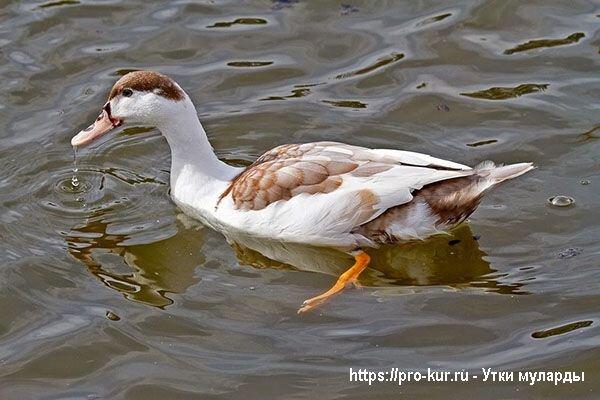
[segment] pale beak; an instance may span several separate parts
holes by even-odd
[[[112,117],[110,113],[110,103],[107,103],[98,117],[90,126],[81,131],[71,139],[71,146],[80,146],[88,144],[96,138],[108,132],[114,128],[120,126],[124,121]]]

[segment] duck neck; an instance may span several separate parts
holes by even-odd
[[[171,190],[176,190],[178,183],[187,185],[193,182],[193,187],[205,190],[227,184],[239,173],[237,168],[228,165],[217,158],[207,137],[206,133],[199,120],[194,106],[188,96],[178,107],[177,113],[173,113],[173,118],[157,126],[167,140],[171,150]]]

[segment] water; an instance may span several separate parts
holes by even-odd
[[[64,399],[345,398],[428,397],[587,399],[598,398],[600,302],[599,289],[599,94],[600,11],[597,2],[496,1],[300,2],[166,2],[37,1],[3,2],[0,17],[0,161],[0,238],[0,398],[5,399]],[[75,165],[69,139],[95,119],[114,80],[131,69],[153,68],[173,76],[191,95],[218,156],[242,166],[276,144],[334,139],[364,146],[410,149],[469,164],[488,159],[501,163],[532,161],[539,168],[489,194],[471,220],[451,235],[417,245],[385,248],[372,252],[373,265],[361,279],[362,289],[349,289],[312,314],[295,315],[302,301],[327,289],[352,259],[332,251],[255,242],[252,238],[236,238],[233,247],[220,235],[184,217],[168,198],[170,155],[164,139],[151,127],[126,127],[77,152]],[[468,371],[482,376],[481,368],[508,371],[585,371],[586,382],[556,385],[544,382],[414,382],[407,385],[350,383],[349,368]],[[559,194],[577,199],[574,207],[551,207],[546,200]]]

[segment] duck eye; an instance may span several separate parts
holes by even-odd
[[[128,88],[124,88],[126,89],[123,89],[122,94],[124,97],[131,97],[133,94],[133,90]]]

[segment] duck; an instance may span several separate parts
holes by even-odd
[[[485,160],[474,167],[416,152],[392,149],[375,149],[331,141],[283,144],[267,151],[246,167],[231,166],[217,157],[208,139],[191,98],[173,79],[159,72],[139,70],[127,73],[114,84],[99,115],[93,123],[72,137],[70,145],[77,147],[86,145],[116,128],[126,125],[142,125],[156,127],[165,138],[171,150],[170,193],[172,199],[182,212],[224,235],[244,235],[287,243],[296,243],[337,249],[351,255],[354,261],[327,291],[304,301],[298,313],[309,311],[350,285],[359,286],[358,277],[370,264],[369,248],[424,240],[435,235],[446,234],[466,220],[477,208],[485,194],[500,183],[521,176],[536,167],[530,162],[500,165]]]

